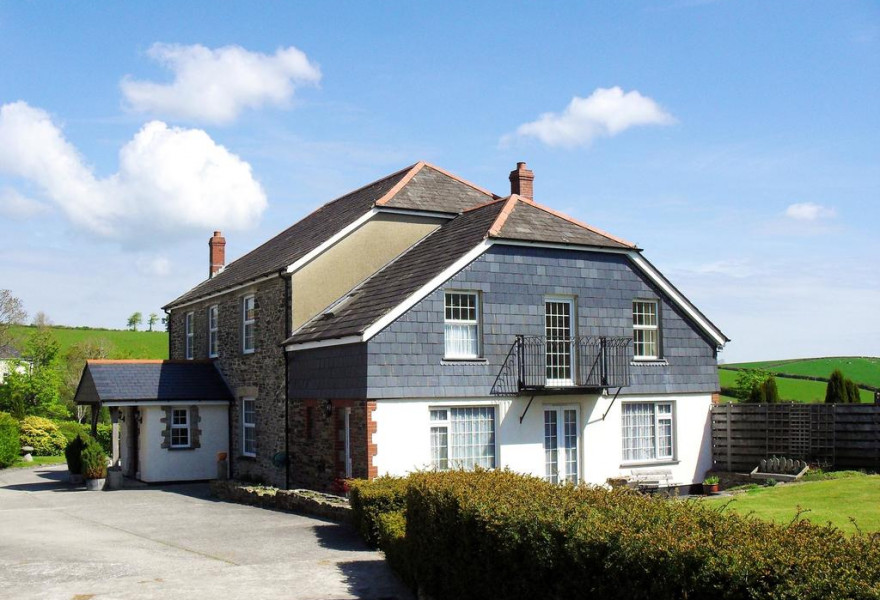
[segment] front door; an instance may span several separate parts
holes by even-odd
[[[546,376],[546,386],[551,387],[571,386],[573,382],[573,344],[574,340],[573,331],[573,301],[569,299],[547,299],[545,303],[545,325],[546,347],[545,354]]]
[[[577,483],[579,479],[578,409],[574,406],[565,406],[561,407],[544,407],[544,432],[545,478],[552,483],[559,483],[568,482]]]

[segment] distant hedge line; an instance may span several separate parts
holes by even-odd
[[[405,479],[380,478],[373,482],[359,481],[352,485],[352,505],[356,525],[370,544],[378,544],[403,579],[436,600],[501,598],[702,599],[770,598],[785,599],[880,598],[880,535],[846,536],[834,528],[816,526],[802,519],[786,527],[711,509],[695,503],[641,495],[631,491],[553,485],[539,479],[502,471],[417,473]]]

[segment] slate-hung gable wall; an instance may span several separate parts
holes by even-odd
[[[632,300],[637,299],[656,299],[660,300],[662,362],[632,365],[632,385],[623,389],[622,394],[638,394],[714,392],[719,388],[715,346],[650,282],[637,271],[625,256],[610,254],[496,245],[368,342],[368,398],[487,397],[516,334],[544,335],[544,302],[547,295],[575,296],[579,335],[632,336]],[[480,291],[482,304],[482,336],[485,361],[444,362],[444,293],[446,289]]]
[[[276,453],[285,451],[285,356],[279,341],[286,337],[286,323],[289,318],[285,280],[279,277],[229,292],[220,296],[188,306],[173,309],[170,314],[170,359],[185,360],[185,314],[193,312],[193,359],[208,359],[208,307],[218,305],[218,351],[217,364],[235,397],[230,413],[231,438],[230,455],[233,460],[233,470],[236,478],[248,477],[284,487],[286,478],[285,469],[272,465],[272,458]],[[256,398],[256,458],[241,456],[241,400],[244,396]],[[249,355],[242,352],[242,299],[252,293],[256,298],[255,351]]]

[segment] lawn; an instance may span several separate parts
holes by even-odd
[[[109,341],[112,345],[112,355],[108,358],[119,359],[166,359],[168,355],[168,333],[163,331],[139,331],[53,327],[52,332],[60,344],[60,353],[62,357],[72,345],[91,339],[103,339]],[[36,329],[31,326],[18,326],[12,328],[13,335],[20,340],[19,347],[24,348],[24,340]]]
[[[827,384],[823,382],[776,377],[777,389],[782,400],[808,403],[815,402],[824,402]],[[719,369],[720,384],[722,388],[733,388],[736,382],[737,372],[725,369]],[[873,393],[866,390],[860,390],[861,402],[866,403],[873,403]],[[725,395],[722,400],[729,400]],[[737,401],[730,397],[729,401]]]
[[[26,462],[21,458],[17,459],[11,466],[10,468],[24,468],[58,464],[65,464],[66,460],[64,456],[34,456],[32,462]]]
[[[834,369],[840,369],[844,375],[857,383],[876,387],[880,387],[880,357],[832,357],[830,358],[799,359],[729,364],[723,367],[742,368],[758,368],[777,373],[828,378]]]
[[[801,516],[817,524],[830,524],[848,533],[855,533],[857,529],[850,520],[852,516],[862,532],[880,532],[880,475],[863,476],[783,484],[749,490],[735,495],[710,498],[701,501],[715,508],[730,503],[726,509],[781,523],[789,523],[795,518],[799,507],[805,511]]]

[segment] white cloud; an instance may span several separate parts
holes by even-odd
[[[293,46],[279,49],[273,55],[251,52],[239,46],[228,46],[212,49],[199,45],[188,46],[156,43],[149,50],[147,55],[174,72],[174,81],[167,84],[135,80],[127,76],[121,82],[121,89],[131,109],[135,111],[220,124],[232,122],[246,108],[258,108],[264,105],[288,106],[298,84],[315,84],[321,80],[320,70],[303,52]]]
[[[536,137],[546,145],[571,148],[590,144],[597,137],[612,137],[632,127],[646,125],[668,125],[674,123],[675,119],[650,98],[642,95],[637,91],[624,92],[620,87],[607,88],[597,88],[587,99],[575,96],[561,114],[549,112],[543,114],[536,120],[519,126],[514,136],[509,135],[502,138],[502,144],[510,141],[514,137]]]
[[[796,220],[807,221],[814,221],[826,218],[832,218],[836,216],[835,209],[826,207],[813,203],[808,202],[806,203],[795,203],[788,206],[785,212],[785,216]]]
[[[136,260],[135,263],[139,271],[145,275],[162,277],[168,275],[171,270],[171,264],[168,258],[160,255],[158,256],[141,254]]]
[[[179,234],[214,229],[240,230],[255,226],[267,204],[263,188],[253,177],[250,165],[215,142],[202,130],[175,128],[158,121],[149,122],[119,150],[119,172],[105,178],[97,178],[73,145],[68,142],[46,112],[22,102],[0,106],[0,171],[28,180],[43,190],[48,199],[58,206],[74,225],[109,239],[115,239],[130,245],[148,245]]]
[[[0,190],[0,214],[15,219],[25,219],[49,212],[49,207],[40,202],[25,196],[13,188],[4,188]]]

